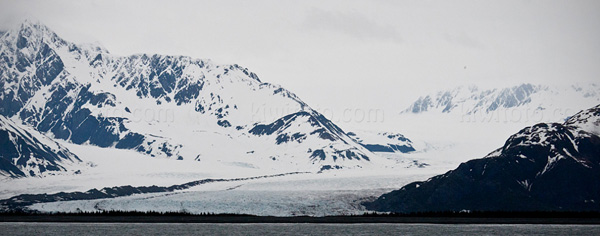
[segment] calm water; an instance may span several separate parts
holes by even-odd
[[[259,235],[263,236],[268,235],[509,235],[513,236],[520,235],[600,235],[600,225],[454,225],[432,224],[189,224],[125,223],[0,223],[0,235],[101,235],[105,236],[112,235]]]

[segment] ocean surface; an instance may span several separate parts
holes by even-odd
[[[191,223],[10,223],[0,222],[0,235],[101,235],[105,236],[112,235],[259,235],[263,236],[268,235],[509,235],[513,236],[526,235],[600,235],[600,225],[529,225],[525,224],[509,225],[461,224],[284,224],[280,223],[274,224],[213,224]]]

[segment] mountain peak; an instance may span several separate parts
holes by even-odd
[[[51,34],[55,35],[55,33],[48,27],[44,24],[39,21],[40,20],[31,19],[27,19],[22,22],[18,28],[18,32],[29,31],[34,32],[47,34]]]
[[[40,20],[34,19],[29,18],[27,19],[26,19],[21,23],[20,28],[35,27],[46,27]]]
[[[3,41],[8,42],[15,43],[16,48],[20,49],[28,47],[33,47],[37,48],[44,44],[53,45],[65,45],[66,41],[61,38],[52,30],[48,27],[37,20],[27,19],[21,23],[18,27],[0,34],[3,39]]]

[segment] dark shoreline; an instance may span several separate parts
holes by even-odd
[[[600,218],[520,218],[516,217],[506,218],[485,218],[463,217],[401,217],[347,216],[315,217],[284,217],[262,216],[89,216],[91,215],[84,216],[62,215],[57,216],[47,215],[30,215],[26,216],[0,216],[0,222],[51,222],[64,223],[68,222],[75,223],[239,223],[315,223],[338,224],[373,223],[400,223],[413,224],[417,223],[432,224],[577,224],[600,225]]]

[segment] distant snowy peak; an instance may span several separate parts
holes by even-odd
[[[502,107],[507,108],[520,106],[531,102],[531,94],[548,89],[539,85],[525,84],[508,88],[485,90],[481,90],[475,86],[471,86],[467,88],[461,87],[446,91],[440,91],[433,95],[429,95],[421,97],[405,110],[404,112],[421,113],[429,111],[440,111],[444,113],[449,113],[460,107],[459,106],[469,105],[468,107],[463,107],[463,111],[466,108],[468,113],[481,111],[486,112],[493,111]]]
[[[477,113],[488,113],[500,110],[519,108],[524,108],[536,110],[540,110],[553,109],[558,107],[563,108],[569,103],[578,106],[571,109],[579,110],[591,106],[600,102],[600,86],[595,84],[591,84],[584,86],[575,85],[563,87],[555,87],[542,85],[524,84],[511,87],[482,90],[475,86],[465,87],[458,87],[451,90],[443,91],[421,97],[401,113],[414,113],[416,114],[429,112],[448,113],[454,113],[467,115]]]
[[[0,175],[15,177],[40,176],[48,174],[66,171],[64,164],[68,164],[80,162],[78,157],[62,146],[41,134],[33,130],[28,130],[16,124],[10,120],[0,115]]]
[[[398,133],[380,132],[379,133],[373,132],[354,132],[348,132],[348,135],[357,142],[367,149],[372,152],[404,153],[415,151],[412,141],[403,135]]]

